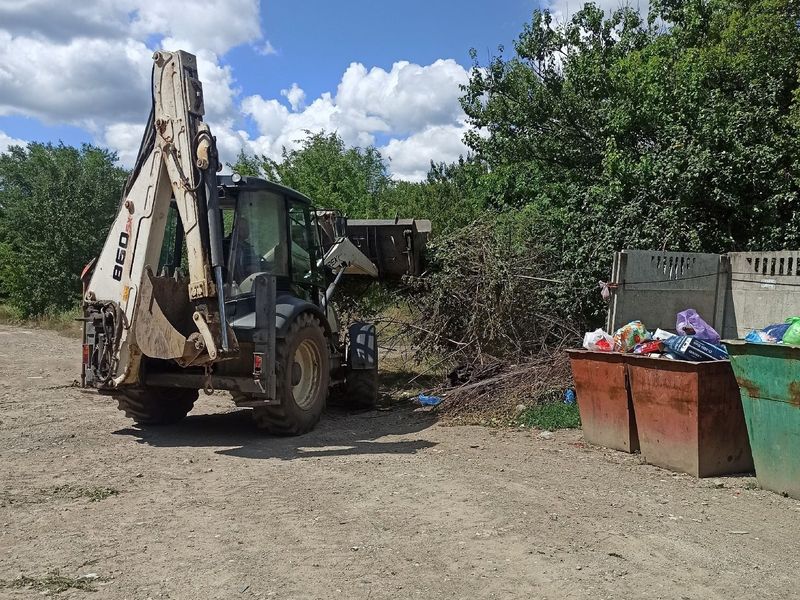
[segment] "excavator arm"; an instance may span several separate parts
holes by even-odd
[[[222,275],[223,257],[216,174],[218,169],[215,141],[202,119],[204,112],[202,86],[198,78],[196,58],[187,52],[155,52],[153,74],[153,107],[134,168],[125,187],[119,210],[83,295],[86,330],[84,350],[84,374],[87,382],[99,387],[112,388],[139,383],[142,357],[175,361],[182,366],[208,366],[238,353],[236,338],[226,322]],[[187,253],[188,279],[178,272],[164,276],[155,275],[164,238],[170,201],[174,198],[179,214]]]

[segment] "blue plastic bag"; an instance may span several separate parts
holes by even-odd
[[[443,402],[443,398],[436,396],[427,396],[423,394],[419,394],[418,399],[419,403],[423,406],[436,406],[442,402]]]
[[[744,341],[751,343],[770,343],[769,335],[764,332],[756,330],[752,330],[745,336]]]
[[[781,323],[769,325],[763,328],[762,331],[771,337],[774,341],[778,342],[782,340],[786,332],[792,324],[790,323]]]

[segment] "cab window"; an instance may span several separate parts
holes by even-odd
[[[309,206],[301,202],[289,200],[289,223],[291,242],[292,279],[296,284],[307,287],[320,285],[317,274],[316,261],[317,247],[315,231],[312,225]]]
[[[279,277],[288,275],[288,257],[286,252],[285,215],[284,197],[265,190],[242,193],[239,199],[232,232],[226,238],[224,243],[228,256],[228,267],[234,294],[239,293],[249,293],[255,276],[260,273],[268,273]]]

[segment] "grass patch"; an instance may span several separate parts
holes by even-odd
[[[379,360],[380,369],[379,376],[381,403],[385,406],[396,404],[407,400],[437,385],[442,381],[444,374],[437,366],[402,357],[396,353],[384,353]]]
[[[26,575],[22,575],[15,579],[11,580],[0,580],[0,588],[5,587],[11,589],[32,589],[40,591],[43,594],[57,594],[72,589],[91,592],[97,591],[93,584],[100,579],[96,576],[90,577],[84,576],[72,578],[61,575],[58,571],[53,571],[42,577],[31,577]]]
[[[579,428],[581,425],[580,417],[577,404],[565,404],[561,402],[541,404],[528,408],[518,416],[517,424],[529,427],[547,430],[570,429]]]
[[[50,493],[54,496],[73,499],[85,498],[92,502],[98,502],[119,494],[119,491],[113,488],[98,486],[75,486],[67,484],[54,487]]]
[[[57,499],[75,500],[85,499],[91,502],[98,502],[119,495],[119,491],[113,488],[102,486],[80,486],[69,484],[64,484],[53,487],[41,489],[25,494],[0,496],[0,508],[17,504],[37,504]]]
[[[82,332],[81,323],[75,320],[80,317],[80,309],[76,307],[72,309],[60,311],[53,311],[37,317],[28,318],[24,318],[18,310],[6,304],[0,304],[0,324],[12,325],[24,327],[46,329],[55,331],[71,337],[80,337]]]

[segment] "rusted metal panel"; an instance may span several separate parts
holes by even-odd
[[[759,484],[764,488],[800,499],[800,348],[795,346],[768,344],[753,344],[742,342],[725,342],[729,352],[733,369],[738,382]]]
[[[753,471],[753,461],[737,385],[729,361],[693,362],[626,355],[632,400],[636,416],[641,452],[648,463],[700,477],[705,477]]]
[[[639,451],[639,442],[634,414],[626,378],[625,355],[572,349],[569,353],[584,437],[590,443],[629,452]]]

